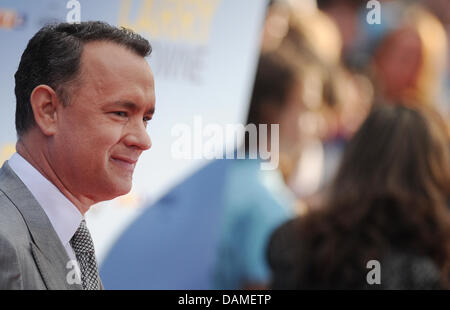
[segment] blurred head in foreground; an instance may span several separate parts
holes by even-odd
[[[283,228],[273,238],[269,257],[274,273],[274,287],[284,286],[280,271],[280,244],[285,243],[280,235],[287,234],[295,240],[281,247],[288,247],[295,253],[290,274],[291,282],[287,285],[293,288],[367,288],[366,275],[370,270],[365,265],[371,260],[378,260],[381,264],[381,288],[430,288],[426,284],[434,281],[437,286],[448,285],[450,254],[450,215],[447,203],[450,196],[450,140],[448,127],[436,112],[427,107],[411,105],[407,106],[382,104],[375,106],[366,120],[350,142],[345,152],[334,182],[331,186],[324,206],[293,223],[290,232]]]

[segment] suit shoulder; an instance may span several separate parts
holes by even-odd
[[[17,208],[13,203],[4,193],[0,188],[0,236],[6,237],[10,240],[14,240],[22,238],[28,236],[28,230],[25,222],[21,214]]]

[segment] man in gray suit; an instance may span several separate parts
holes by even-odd
[[[117,28],[101,22],[85,22],[77,24],[65,23],[43,27],[29,42],[23,54],[15,76],[17,151],[0,169],[0,289],[103,289],[99,275],[92,241],[83,216],[93,204],[128,193],[131,189],[133,172],[137,161],[142,152],[152,145],[145,127],[154,114],[155,99],[153,74],[145,58],[152,52],[148,41],[132,31]]]

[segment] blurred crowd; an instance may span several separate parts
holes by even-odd
[[[279,136],[279,149],[267,144],[272,156],[278,156],[279,168],[274,171],[261,171],[258,159],[214,161],[145,212],[121,240],[123,244],[139,244],[139,251],[126,253],[118,246],[112,251],[104,268],[104,278],[121,287],[129,274],[118,277],[117,265],[132,266],[131,258],[136,257],[151,264],[143,287],[239,289],[251,288],[294,289],[325,288],[378,289],[431,289],[450,288],[450,129],[450,64],[450,0],[380,1],[380,24],[368,23],[367,16],[374,7],[366,7],[368,0],[272,0],[269,5],[262,34],[261,48],[247,120],[247,124],[279,124]],[[259,146],[244,138],[247,153]],[[136,268],[136,275],[142,276],[142,268]]]
[[[273,103],[257,93],[263,89],[280,83],[281,76],[273,75],[270,82],[265,72],[271,68],[289,67],[296,80],[281,90],[278,98],[287,102],[294,99],[299,108],[298,115],[288,110],[289,104],[277,103],[280,111],[284,109],[297,120],[280,119],[280,168],[286,187],[296,196],[292,219],[278,227],[267,242],[266,255],[272,273],[266,287],[287,289],[304,288],[410,288],[449,288],[450,274],[450,102],[449,98],[450,84],[450,2],[444,0],[380,1],[380,24],[370,24],[366,18],[372,7],[366,7],[367,1],[353,0],[281,1],[271,1],[265,23],[261,53],[253,97],[261,97],[260,114],[270,113]],[[381,263],[381,282],[371,286],[367,279],[367,263],[374,260]]]

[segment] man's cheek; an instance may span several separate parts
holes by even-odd
[[[106,145],[113,145],[119,143],[121,139],[125,134],[124,125],[120,124],[113,124],[108,126],[98,127],[96,129],[97,134],[96,135],[99,142],[101,141]]]

